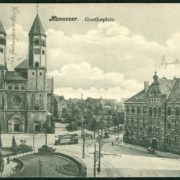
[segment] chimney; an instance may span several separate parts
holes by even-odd
[[[146,93],[149,87],[149,81],[144,81],[144,90]]]

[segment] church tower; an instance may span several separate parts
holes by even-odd
[[[42,130],[43,124],[46,120],[47,112],[47,98],[46,77],[46,35],[38,14],[37,14],[34,21],[29,33],[29,48],[28,69],[28,81],[27,85],[28,93],[27,95],[28,99],[28,119],[29,119],[27,123],[29,123],[28,128],[30,128],[26,131],[38,131]]]
[[[2,24],[0,20],[0,89],[4,89],[4,79],[6,68],[6,34]]]

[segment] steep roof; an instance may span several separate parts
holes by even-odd
[[[6,33],[3,26],[1,20],[0,23],[0,34],[2,34],[6,35]]]
[[[177,90],[177,89],[178,88],[174,89],[176,81],[175,79],[171,80],[164,77],[160,79],[159,80],[159,86],[162,94],[166,94],[169,99],[171,98],[169,97],[176,99],[174,98],[178,95],[174,95],[179,93],[179,98],[180,96],[180,89]],[[133,96],[132,97],[125,101],[125,103],[134,102],[144,102],[146,101],[146,97],[149,93],[150,90],[153,85],[153,82],[149,87],[149,88],[146,93],[144,90],[143,90]]]
[[[179,77],[176,81],[174,86],[169,96],[168,101],[169,102],[175,102],[180,103],[180,80]]]
[[[145,91],[143,90],[141,91],[130,98],[125,101],[125,103],[132,102],[145,102]]]
[[[29,34],[40,34],[45,35],[45,32],[39,17],[38,14],[37,14],[32,26],[30,31]]]
[[[24,81],[27,79],[23,77],[17,72],[13,71],[7,71],[6,74],[5,79],[7,80],[11,80],[16,81],[16,80],[20,81]]]
[[[27,69],[28,67],[28,60],[26,59],[23,61],[14,68],[16,69]]]
[[[159,80],[160,84],[160,89],[162,94],[166,94],[167,96],[168,98],[170,94],[171,93],[173,88],[176,81],[175,79],[171,80],[164,77]]]

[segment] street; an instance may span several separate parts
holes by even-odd
[[[153,177],[180,177],[180,158],[168,158],[157,155],[149,154],[146,150],[144,151],[138,149],[134,149],[132,145],[129,147],[123,143],[116,143],[112,145],[111,141],[115,141],[117,135],[111,135],[109,139],[104,139],[104,143],[102,147],[101,168],[101,172],[96,174],[97,177],[146,177],[144,176]],[[54,139],[55,135],[60,133],[67,133],[64,124],[56,128],[55,134],[51,134],[48,134],[48,145],[56,149],[56,152],[60,152],[71,156],[77,158],[85,163],[87,167],[87,177],[93,177],[94,157],[93,153],[94,151],[94,144],[96,140],[90,138],[86,139],[85,153],[85,157],[86,158],[82,159],[82,139],[80,139],[78,144],[66,145],[60,145],[54,146]],[[45,134],[35,134],[34,137],[34,144],[36,149],[43,145],[45,141]],[[2,137],[3,141],[3,145],[10,146],[11,144],[12,134],[3,134]],[[27,144],[32,146],[33,142],[33,135],[28,134],[24,134],[22,138],[27,140]],[[18,145],[20,138],[23,135],[18,134],[14,134],[16,138]],[[81,133],[79,131],[75,133]],[[122,138],[122,135],[119,137]]]

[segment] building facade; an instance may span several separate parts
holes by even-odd
[[[29,33],[29,39],[28,58],[26,59],[13,69],[15,70],[10,72],[7,68],[6,59],[6,34],[4,29],[2,23],[0,23],[0,121],[2,129],[2,132],[6,133],[19,132],[25,132],[30,133],[35,132],[39,132],[43,130],[44,124],[51,112],[49,114],[48,110],[51,111],[49,103],[51,103],[51,98],[53,94],[53,83],[49,83],[46,77],[47,72],[46,47],[46,35],[44,29],[40,20],[38,14],[37,14]]]
[[[144,82],[144,89],[132,97],[125,101],[125,112],[124,141],[127,142],[137,144],[137,145],[148,146],[152,145],[159,150],[172,152],[176,153],[180,152],[180,78],[175,78],[171,80],[164,77],[159,79],[156,72],[153,77],[153,81],[149,86],[149,82]]]

